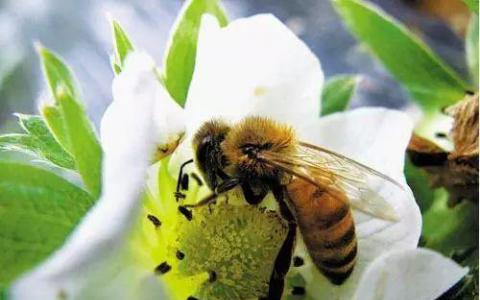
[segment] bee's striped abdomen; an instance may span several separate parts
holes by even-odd
[[[351,211],[346,196],[338,191],[329,191],[328,193],[305,181],[297,179],[287,186],[290,199],[296,211],[297,221],[305,243],[314,262],[318,269],[333,283],[339,285],[343,283],[351,274],[355,265],[357,254],[357,244],[354,223]]]

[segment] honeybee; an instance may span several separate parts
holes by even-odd
[[[278,254],[270,280],[268,299],[280,299],[283,292],[284,278],[291,264],[297,226],[313,261],[316,266],[333,284],[340,285],[349,277],[355,266],[357,255],[357,242],[351,208],[355,208],[379,218],[392,221],[396,220],[395,211],[385,200],[388,195],[383,195],[370,188],[376,185],[391,185],[403,190],[401,186],[389,177],[351,159],[318,146],[299,141],[292,127],[261,117],[248,117],[231,126],[222,120],[212,120],[203,124],[193,137],[194,160],[206,183],[214,193],[191,207],[204,205],[212,201],[218,196],[240,186],[247,203],[254,205],[259,204],[270,190],[278,203],[280,212],[289,225],[288,234]]]

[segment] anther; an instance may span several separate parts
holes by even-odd
[[[182,190],[188,190],[189,188],[189,176],[188,174],[184,174],[181,180],[181,186]]]
[[[176,258],[180,260],[183,260],[185,256],[185,254],[179,250],[177,250],[176,254]]]
[[[186,197],[186,195],[184,193],[180,192],[175,192],[174,195],[176,199],[177,203],[179,199],[185,199]]]
[[[185,218],[189,221],[191,221],[193,217],[192,214],[192,212],[185,207],[183,206],[179,206],[178,209],[181,214],[185,216]]]
[[[216,281],[217,279],[217,275],[215,271],[209,271],[209,282],[212,283]]]
[[[155,273],[158,274],[164,274],[170,271],[171,270],[171,266],[166,262],[162,262],[162,263],[158,265],[155,269]]]
[[[292,295],[305,295],[306,291],[304,287],[302,287],[294,286],[291,292]]]
[[[198,298],[191,296],[190,296],[186,299],[189,300],[200,300]]]
[[[159,227],[161,226],[161,222],[156,216],[149,214],[147,216],[148,220],[152,222],[152,223],[155,227]]]
[[[443,132],[439,132],[435,133],[435,136],[439,138],[446,138],[447,136],[447,134]]]
[[[196,182],[198,186],[202,186],[203,184],[203,182],[199,176],[195,173],[192,173],[190,174],[192,177]]]
[[[301,257],[297,256],[294,256],[293,261],[293,266],[295,267],[299,267],[304,265],[304,261]]]

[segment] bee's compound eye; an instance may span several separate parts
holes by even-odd
[[[250,157],[255,157],[257,154],[259,150],[259,148],[255,145],[249,144],[247,144],[241,147],[242,151],[242,153]]]

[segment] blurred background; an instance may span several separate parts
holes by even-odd
[[[136,46],[149,52],[160,66],[170,29],[183,1],[177,0],[125,0],[121,1],[105,0],[0,0],[0,132],[19,131],[13,112],[37,113],[38,104],[48,98],[38,59],[34,51],[33,42],[38,41],[62,55],[73,69],[81,85],[89,115],[97,125],[106,107],[111,100],[111,82],[113,75],[110,67],[109,56],[112,50],[110,29],[105,12],[112,14],[129,34]],[[262,13],[272,13],[279,18],[307,43],[319,58],[327,78],[337,74],[362,74],[362,79],[353,101],[352,106],[371,105],[405,108],[407,95],[384,70],[346,30],[328,0],[222,0],[231,19]],[[433,48],[444,60],[466,78],[467,71],[464,59],[463,38],[468,20],[468,10],[461,0],[375,0],[377,4],[408,26]]]

